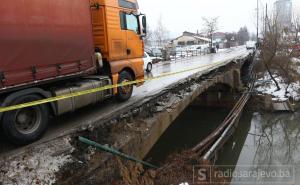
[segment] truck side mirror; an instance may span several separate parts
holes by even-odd
[[[146,16],[142,14],[139,16],[140,26],[140,33],[142,37],[145,37],[147,34],[147,23]]]
[[[147,34],[147,23],[146,16],[143,16],[142,19],[142,24],[144,29],[144,33]]]

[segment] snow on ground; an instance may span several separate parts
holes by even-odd
[[[50,185],[56,183],[55,174],[62,166],[72,161],[72,157],[68,155],[60,155],[58,156],[54,154],[52,149],[48,148],[48,149],[37,152],[28,151],[23,154],[12,159],[3,159],[0,164],[1,164],[0,169],[0,184],[11,185],[16,185],[14,184],[23,185],[29,185],[33,184],[46,185]]]
[[[267,73],[263,78],[258,79],[258,80],[255,85],[256,85],[257,88],[256,89],[259,93],[263,94],[267,94],[272,95],[274,101],[285,101],[291,97],[292,98],[297,101],[300,101],[300,83],[299,81],[291,84],[287,90],[287,92],[286,93],[286,88],[287,86],[281,77],[276,77],[277,82],[279,83],[280,89],[278,92],[275,84],[271,79]]]
[[[296,57],[292,58],[292,61],[295,63],[300,63],[300,58],[294,58]]]

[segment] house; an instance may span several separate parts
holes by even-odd
[[[213,34],[213,38],[214,42],[216,42],[220,43],[225,41],[226,39],[226,34],[222,32],[217,32]]]
[[[208,44],[210,41],[210,39],[203,36],[203,35],[195,33],[193,33],[185,31],[182,35],[172,40],[171,40],[170,44],[172,47],[176,47],[178,46],[182,47],[196,45],[201,45]]]

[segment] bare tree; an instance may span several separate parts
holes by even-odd
[[[293,57],[297,56],[297,50],[295,46],[299,45],[299,35],[298,37],[299,29],[299,18],[295,18],[293,22],[292,27],[288,28],[282,28],[278,23],[276,14],[271,17],[272,18],[266,17],[265,25],[266,29],[264,35],[264,41],[262,45],[261,57],[265,68],[274,83],[276,84],[277,90],[280,90],[280,87],[275,77],[273,76],[278,75],[285,83],[285,88],[286,96],[291,83],[292,83],[298,80],[299,76],[296,65],[293,61]]]
[[[299,36],[300,32],[300,14],[296,14],[296,12],[293,16],[293,21],[291,31],[293,33],[292,35],[291,42],[294,43],[294,46],[300,45],[300,34]],[[294,57],[300,57],[300,52],[297,48],[293,47],[291,52],[290,55]]]
[[[160,16],[160,18],[158,20],[156,28],[153,33],[153,37],[157,44],[157,46],[161,47],[165,44],[169,37],[169,32],[165,26],[164,25],[162,20],[162,16]]]
[[[246,41],[248,41],[250,39],[250,35],[248,31],[248,29],[245,25],[244,27],[241,27],[237,34],[237,40],[239,44],[240,45],[244,45]]]
[[[255,41],[256,41],[257,37],[255,33],[251,33],[250,40]]]
[[[285,82],[286,86],[285,91],[287,95],[288,91],[288,90],[291,84],[292,83],[300,79],[297,69],[298,69],[299,65],[298,63],[294,63],[293,60],[294,57],[299,57],[299,52],[297,48],[295,47],[300,44],[299,35],[299,27],[300,21],[299,16],[294,16],[292,25],[289,29],[285,29],[285,33],[286,35],[281,41],[278,54],[275,58],[274,63],[274,67],[275,69]]]
[[[226,45],[227,43],[226,47],[229,48],[231,47],[235,39],[236,37],[237,39],[237,34],[234,32],[230,33],[226,33],[225,36],[226,41],[227,39]]]
[[[153,42],[153,32],[149,24],[147,22],[147,34],[145,38],[144,37],[144,42],[146,46],[151,46]]]
[[[267,17],[265,22],[267,29],[264,36],[264,41],[262,45],[262,48],[261,55],[264,66],[272,80],[275,84],[277,88],[277,90],[280,90],[280,87],[272,72],[271,67],[272,63],[273,63],[277,53],[278,53],[281,35],[280,30],[280,28],[278,24],[277,17],[276,15],[270,18]]]
[[[204,17],[202,18],[204,22],[204,29],[203,31],[207,34],[210,39],[210,48],[212,48],[213,44],[213,35],[218,29],[218,18],[220,17],[214,17],[208,18]]]

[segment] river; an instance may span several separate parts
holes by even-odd
[[[227,143],[223,149],[216,164],[219,165],[230,165],[236,171],[240,173],[249,172],[247,173],[253,172],[252,177],[244,177],[236,176],[232,181],[232,185],[239,184],[242,182],[268,184],[300,184],[300,175],[299,171],[300,167],[300,112],[296,113],[245,113],[240,120],[238,129],[233,136]],[[255,176],[254,172],[259,172]],[[244,174],[248,176],[252,174]]]
[[[232,177],[231,185],[250,184],[295,184],[300,185],[300,112],[296,113],[261,113],[245,111],[241,117],[239,123],[237,130],[218,154],[216,165],[222,172],[225,177]],[[221,123],[229,111],[225,109],[188,107],[168,129],[152,149],[146,158],[154,164],[159,164],[163,162],[168,155],[192,147],[204,138]]]

